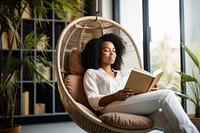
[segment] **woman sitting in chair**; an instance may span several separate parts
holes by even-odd
[[[84,87],[86,95],[90,104],[94,109],[99,111],[103,113],[112,112],[119,112],[135,114],[142,115],[149,115],[153,119],[155,128],[159,128],[165,132],[172,133],[178,132],[179,133],[198,133],[198,131],[190,120],[187,115],[184,111],[181,105],[173,91],[169,90],[158,90],[156,85],[152,92],[134,95],[130,89],[124,87],[129,75],[121,70],[122,59],[125,49],[125,45],[123,44],[123,40],[114,34],[106,34],[101,37],[90,40],[87,44],[82,54],[82,63],[86,70],[84,77]]]

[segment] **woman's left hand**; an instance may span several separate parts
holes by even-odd
[[[151,88],[151,91],[157,91],[158,89],[158,85],[157,84]]]

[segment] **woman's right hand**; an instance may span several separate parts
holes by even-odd
[[[118,101],[123,101],[134,95],[134,94],[131,89],[127,88],[126,88],[122,90],[120,90],[114,94],[115,100]]]
[[[134,95],[134,94],[131,89],[126,88],[124,89],[119,91],[113,94],[105,96],[100,99],[98,105],[103,107],[115,101],[123,101]]]

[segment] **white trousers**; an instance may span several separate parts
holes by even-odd
[[[172,90],[158,90],[158,91],[154,91],[147,93],[142,94],[133,96],[124,101],[117,101],[110,104],[106,106],[105,107],[102,112],[104,113],[109,112],[120,112],[136,114],[141,115],[149,115],[152,119],[154,122],[154,127],[162,130],[166,133],[199,133],[197,129],[190,120],[189,118],[183,109],[178,99]]]

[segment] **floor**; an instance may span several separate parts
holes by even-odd
[[[73,122],[60,122],[58,123],[39,124],[35,124],[27,125],[22,125],[22,132],[20,133],[86,133],[85,131],[80,128]]]
[[[26,125],[22,125],[22,132],[20,133],[87,133],[80,128],[73,122],[58,122],[60,123],[56,123],[40,124],[36,124]],[[154,131],[148,132],[151,133],[163,133],[163,132],[156,130]]]

